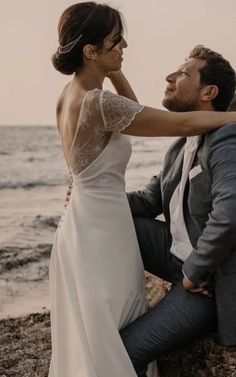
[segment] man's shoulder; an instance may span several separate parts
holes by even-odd
[[[165,172],[172,168],[173,166],[177,166],[182,160],[184,150],[184,146],[186,142],[186,138],[182,138],[184,137],[176,139],[173,143],[172,143],[168,149],[165,154],[163,165],[163,173],[165,170]]]
[[[178,153],[183,147],[185,145],[186,141],[186,137],[179,137],[177,138],[171,143],[166,152],[165,157],[167,156],[168,158],[168,155],[173,153],[174,152]]]
[[[235,139],[235,143],[236,141],[236,122],[232,122],[226,124],[220,128],[209,133],[205,135],[205,143],[209,144],[217,142],[222,142],[223,140],[227,141],[230,138]]]

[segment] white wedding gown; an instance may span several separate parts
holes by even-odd
[[[83,101],[75,137],[70,154],[69,167],[73,177],[73,187],[70,200],[56,232],[50,263],[50,302],[52,330],[52,356],[49,377],[137,377],[119,334],[119,330],[145,312],[145,284],[144,271],[131,214],[125,191],[124,173],[131,153],[131,146],[128,137],[119,132],[129,126],[136,114],[143,109],[141,105],[105,90],[96,89],[88,92]],[[152,367],[149,376],[156,376]]]

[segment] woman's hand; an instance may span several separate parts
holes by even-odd
[[[119,80],[120,78],[120,81],[123,77],[123,74],[121,70],[117,70],[119,71],[111,71],[107,72],[106,77],[110,79],[111,81],[114,80]]]
[[[110,79],[112,83],[118,94],[130,99],[136,102],[138,102],[137,98],[134,92],[125,76],[120,69],[117,71],[111,71],[106,74],[106,77]]]

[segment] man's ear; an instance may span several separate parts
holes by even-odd
[[[86,44],[88,45],[85,45],[83,49],[83,53],[84,57],[88,60],[93,60],[97,55],[95,46],[91,44]]]
[[[211,102],[218,95],[219,91],[218,87],[215,85],[207,85],[202,88],[202,101],[205,102]]]

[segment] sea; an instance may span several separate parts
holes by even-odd
[[[48,308],[48,280],[49,260],[53,239],[60,217],[63,213],[69,176],[66,164],[63,156],[60,139],[56,126],[0,126],[0,318],[13,317]],[[127,167],[126,178],[126,191],[141,189],[147,184],[152,176],[158,174],[161,170],[165,152],[174,139],[161,137],[149,138],[131,137],[133,153]]]

